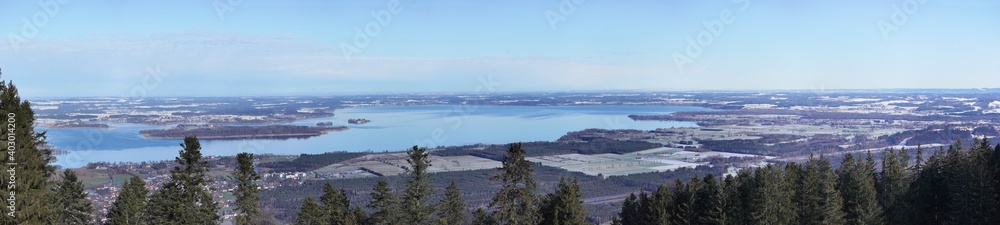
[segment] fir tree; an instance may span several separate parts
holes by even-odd
[[[305,198],[305,199],[297,214],[296,221],[296,225],[313,225],[328,224],[328,222],[324,217],[324,213],[322,207],[317,204],[311,196],[310,196]]]
[[[361,208],[361,207],[356,206],[351,209],[347,215],[347,217],[344,224],[347,225],[359,225],[368,224],[365,222],[369,219],[367,215]]]
[[[725,206],[722,189],[719,185],[714,175],[708,173],[701,182],[702,186],[695,192],[695,203],[692,208],[694,211],[696,219],[695,224],[710,225],[722,225],[726,223],[726,216],[724,210]]]
[[[672,193],[671,208],[670,206],[671,214],[671,222],[674,224],[690,224],[694,223],[695,219],[693,210],[694,196],[692,189],[696,189],[697,185],[697,181],[693,180],[686,185],[679,179],[675,181],[674,192]]]
[[[891,148],[883,152],[882,163],[882,169],[879,174],[877,184],[878,200],[883,210],[884,224],[903,224],[906,220],[906,205],[904,201],[905,193],[909,186],[909,175],[907,171],[909,161],[909,157],[906,149],[904,148],[897,150]]]
[[[322,214],[324,218],[325,224],[338,225],[343,225],[347,224],[347,219],[350,212],[350,203],[344,190],[334,188],[331,183],[328,182],[324,184],[323,189],[324,194],[320,197],[320,201],[323,205],[321,208]]]
[[[752,214],[753,209],[751,205],[755,202],[752,198],[753,194],[752,190],[757,188],[753,186],[751,170],[742,170],[735,176],[727,176],[724,183],[725,198],[725,213],[727,216],[727,223],[732,224],[750,224],[753,219]]]
[[[399,216],[399,205],[392,190],[384,180],[380,180],[373,188],[373,192],[370,194],[371,202],[366,206],[374,212],[370,216],[368,224],[379,225],[385,225],[398,224],[397,219]]]
[[[952,203],[948,212],[949,219],[952,224],[988,224],[996,211],[995,188],[992,182],[994,176],[988,162],[991,152],[987,140],[974,139],[973,143],[967,151],[962,150],[960,139],[948,154],[945,166],[945,172],[947,176]]]
[[[994,197],[994,201],[996,204],[1000,204],[1000,144],[997,144],[994,148],[991,154],[989,162],[989,166],[993,173],[992,184],[994,188],[993,190],[995,194]],[[994,215],[990,224],[1000,224],[1000,216]],[[1000,205],[998,205],[996,210],[1000,211]]]
[[[155,193],[150,197],[150,203],[147,208],[148,224],[180,224],[189,225],[216,224],[220,223],[220,217],[217,213],[219,207],[206,188],[210,181],[206,176],[208,169],[208,163],[201,160],[202,157],[200,143],[193,135],[185,138],[178,156],[175,160],[179,165],[171,170],[170,179]]]
[[[560,225],[580,225],[589,224],[586,220],[586,210],[583,208],[582,193],[575,177],[571,179],[562,177],[555,192],[546,196],[544,202],[540,208],[541,224]]]
[[[751,224],[791,224],[798,219],[796,212],[792,207],[793,203],[792,199],[794,194],[793,182],[798,180],[800,168],[797,164],[787,164],[784,170],[781,167],[770,165],[754,170],[754,175],[750,182],[741,183],[741,185],[745,185],[750,198],[747,204],[750,211],[750,217]]]
[[[944,224],[947,220],[947,216],[945,213],[948,209],[947,205],[951,204],[947,181],[943,169],[945,154],[944,149],[938,149],[926,160],[917,172],[916,177],[907,191],[907,200],[909,203],[908,215],[906,224],[918,224],[922,225],[939,224]]]
[[[460,225],[464,223],[465,217],[465,203],[462,198],[461,193],[454,181],[453,180],[446,189],[444,196],[437,205],[439,207],[438,212],[438,216],[442,221],[442,225]]]
[[[144,224],[145,209],[148,196],[148,192],[145,181],[138,176],[134,176],[123,184],[122,191],[117,197],[110,209],[107,216],[109,220],[104,224],[109,225],[133,225]]]
[[[53,216],[59,213],[60,209],[54,204],[59,197],[53,194],[53,184],[50,180],[55,173],[55,167],[49,164],[53,161],[51,149],[40,147],[45,145],[46,136],[45,132],[35,132],[35,114],[29,101],[22,101],[17,88],[12,82],[0,81],[0,112],[8,118],[4,129],[0,129],[0,136],[6,137],[2,147],[2,153],[4,157],[0,157],[0,165],[8,165],[16,171],[15,186],[0,185],[0,199],[11,199],[11,193],[15,193],[14,201],[17,208],[16,212],[6,211],[0,218],[0,224],[48,224],[54,220]],[[8,123],[12,117],[14,122]]]
[[[923,150],[922,145],[918,145],[917,148],[916,153],[916,157],[914,165],[911,169],[915,173],[920,172],[918,171],[922,169],[923,164],[925,163],[923,157]]]
[[[652,200],[650,196],[644,191],[640,189],[640,194],[638,195],[637,206],[637,212],[640,216],[638,218],[638,224],[647,224],[651,223],[653,219],[651,211],[652,204]]]
[[[407,152],[408,158],[410,178],[407,180],[405,185],[406,189],[402,201],[402,207],[404,218],[403,222],[410,224],[430,224],[433,208],[428,205],[427,197],[433,194],[433,189],[429,183],[429,175],[426,170],[431,165],[428,156],[428,152],[426,148],[419,148],[413,145],[412,149]]]
[[[974,198],[972,202],[974,219],[970,222],[981,224],[996,224],[1000,219],[997,215],[1000,211],[1000,202],[996,202],[996,196],[1000,196],[1000,191],[997,190],[998,183],[994,183],[992,179],[996,176],[996,172],[991,164],[991,158],[993,150],[987,138],[983,137],[979,142],[971,147],[971,154],[974,159],[970,166],[969,172],[973,182],[969,185],[974,189]]]
[[[847,154],[843,160],[841,166],[837,169],[838,179],[838,185],[843,201],[843,208],[845,212],[845,216],[846,224],[855,225],[873,225],[882,224],[883,220],[880,217],[882,210],[877,201],[873,174],[875,173],[874,168],[874,163],[869,153],[867,160],[855,159],[852,154]]]
[[[644,204],[644,207],[648,210],[642,210],[648,214],[645,222],[649,224],[669,224],[672,216],[669,208],[672,202],[672,197],[668,188],[663,185],[661,185],[652,193],[648,204]]]
[[[622,208],[619,213],[614,219],[614,224],[625,225],[633,225],[646,224],[645,219],[647,215],[641,212],[641,210],[644,206],[640,203],[636,194],[632,193],[624,200]],[[640,192],[640,195],[645,195],[645,192]]]
[[[537,223],[538,219],[537,200],[535,194],[536,184],[532,176],[532,172],[531,163],[525,159],[525,150],[521,149],[521,143],[509,145],[506,156],[502,159],[502,166],[499,173],[491,179],[502,181],[502,186],[490,203],[490,207],[495,209],[491,215],[491,219],[499,225],[533,225]]]
[[[836,190],[837,178],[832,169],[829,161],[822,156],[818,159],[811,157],[805,165],[798,180],[796,198],[798,209],[799,220],[801,224],[845,224],[844,213],[842,206],[843,202],[840,193]]]
[[[262,220],[260,213],[260,198],[256,182],[262,178],[258,175],[253,164],[254,159],[254,155],[250,153],[239,153],[236,158],[238,163],[237,168],[232,175],[232,179],[235,180],[237,186],[233,194],[236,198],[235,204],[236,209],[239,213],[235,219],[235,225],[256,224],[260,224]]]
[[[93,208],[87,198],[87,193],[82,182],[78,180],[77,174],[70,169],[65,169],[62,178],[54,193],[58,196],[57,205],[60,210],[57,221],[58,224],[73,225],[94,224],[93,212]]]
[[[492,220],[491,216],[482,208],[479,208],[473,212],[473,220],[471,224],[478,225],[493,225],[497,224],[496,222]]]

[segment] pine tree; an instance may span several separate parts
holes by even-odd
[[[994,148],[991,154],[989,162],[991,170],[993,173],[992,184],[994,188],[993,190],[995,194],[994,197],[994,202],[1000,205],[1000,144],[997,144]],[[990,224],[1000,224],[1000,216],[994,215]],[[996,210],[1000,211],[1000,206],[996,206],[999,208]]]
[[[638,224],[647,224],[651,223],[653,219],[651,211],[652,204],[652,200],[650,196],[645,191],[641,190],[638,196],[637,204],[637,212],[640,216],[638,218]]]
[[[948,182],[948,189],[952,200],[948,210],[949,221],[953,224],[988,224],[996,211],[996,206],[994,188],[992,181],[993,175],[988,160],[991,154],[987,140],[974,139],[974,142],[967,151],[963,150],[960,140],[948,151],[944,169]]]
[[[148,192],[145,181],[138,176],[134,176],[123,184],[122,190],[114,202],[107,215],[108,219],[105,225],[135,225],[144,224],[145,209],[148,196]]]
[[[14,188],[9,190],[9,185],[0,185],[0,199],[11,199],[11,193],[15,193],[15,200],[16,212],[6,211],[0,217],[0,224],[49,224],[60,211],[53,203],[57,201],[58,196],[53,195],[53,184],[50,180],[55,173],[55,167],[49,164],[53,161],[51,149],[40,147],[45,145],[46,136],[45,132],[35,132],[35,114],[29,101],[22,101],[17,88],[12,82],[0,81],[0,112],[7,117],[4,129],[0,129],[0,136],[4,137],[2,152],[4,157],[0,157],[0,165],[12,165],[4,171],[4,177],[12,176],[6,170],[13,168],[15,172]],[[13,147],[9,143],[14,143]],[[11,118],[14,122],[10,123]]]
[[[361,208],[361,207],[356,206],[351,209],[347,215],[347,217],[344,224],[347,225],[359,225],[368,224],[365,222],[369,219],[367,215]]]
[[[746,182],[748,194],[750,198],[747,204],[751,210],[750,215],[752,224],[791,224],[798,220],[798,216],[797,211],[794,207],[793,197],[798,193],[795,190],[795,184],[801,176],[802,172],[802,168],[799,164],[789,163],[784,167],[769,165],[759,169],[754,170],[754,177],[748,182]]]
[[[672,197],[668,188],[661,184],[651,195],[649,203],[644,205],[647,210],[642,210],[648,214],[646,221],[647,224],[669,224],[672,217],[670,210],[670,206],[672,202]]]
[[[328,182],[324,184],[323,189],[324,194],[320,197],[320,201],[323,205],[321,208],[324,221],[328,221],[324,224],[339,225],[343,225],[347,224],[347,219],[350,212],[350,203],[344,190],[334,188],[331,183]]]
[[[176,183],[168,182],[161,185],[158,190],[152,192],[148,200],[144,220],[144,224],[180,224],[172,221],[178,220],[181,218],[176,218],[184,213],[181,207],[183,201],[182,190],[178,187]]]
[[[587,213],[583,207],[582,194],[576,178],[569,179],[562,176],[555,192],[547,195],[543,203],[540,208],[541,224],[560,225],[579,225],[590,224],[586,220]]]
[[[186,225],[197,224],[216,224],[220,223],[220,217],[217,213],[219,207],[205,187],[211,182],[206,176],[208,169],[208,163],[201,160],[202,156],[200,144],[197,138],[193,136],[184,138],[184,143],[180,145],[183,149],[179,151],[180,155],[175,160],[179,165],[171,170],[170,179],[160,189],[151,196],[149,205],[147,208],[148,224],[182,224]]]
[[[697,188],[698,181],[694,179],[686,185],[679,179],[675,181],[674,191],[672,195],[673,197],[671,203],[671,222],[674,224],[693,224],[696,218],[692,208],[694,201],[694,194],[691,190]]]
[[[453,180],[446,189],[444,196],[437,205],[439,207],[438,212],[438,217],[443,220],[442,225],[460,225],[464,223],[465,217],[465,203],[462,198],[461,193],[454,181]]]
[[[428,156],[428,152],[426,148],[420,148],[413,146],[411,150],[407,151],[410,177],[405,184],[406,189],[402,200],[403,222],[410,224],[430,224],[433,208],[428,205],[427,197],[433,194],[434,190],[429,183],[429,175],[426,170],[431,165]]]
[[[260,213],[260,198],[256,182],[261,179],[253,164],[254,158],[253,154],[244,152],[238,154],[236,158],[238,163],[237,168],[232,175],[232,179],[235,180],[237,186],[233,194],[236,198],[235,204],[236,210],[241,213],[235,217],[235,225],[256,224],[260,224],[262,220]]]
[[[62,178],[54,193],[58,196],[57,206],[61,209],[57,219],[57,224],[73,225],[94,224],[93,212],[93,208],[87,198],[87,193],[82,182],[78,180],[76,173],[70,169],[65,169]]]
[[[311,196],[305,198],[305,199],[297,214],[296,221],[296,225],[313,225],[328,224],[324,217],[324,213],[322,207],[317,204]]]
[[[760,202],[753,198],[755,194],[753,190],[758,189],[755,184],[752,170],[747,169],[741,171],[735,176],[727,176],[724,183],[726,206],[727,223],[732,224],[750,224],[754,221],[753,214],[755,208],[761,208],[755,206],[755,203]]]
[[[974,214],[977,217],[971,222],[983,224],[994,223],[1000,221],[998,214],[1000,214],[1000,202],[996,202],[996,196],[1000,196],[1000,192],[996,190],[998,183],[993,183],[993,178],[997,175],[991,164],[991,159],[993,150],[987,138],[983,137],[979,142],[971,148],[971,154],[975,159],[970,172],[973,178],[971,186],[976,190],[973,202]]]
[[[884,224],[903,224],[906,220],[906,204],[904,200],[905,193],[909,186],[909,175],[907,171],[909,161],[909,157],[906,149],[904,148],[897,150],[891,148],[883,152],[882,163],[882,169],[879,174],[878,181],[876,186],[878,191],[878,200],[883,210]]]
[[[531,163],[525,159],[525,150],[521,149],[521,143],[509,144],[506,156],[502,160],[502,166],[499,173],[491,179],[502,181],[502,186],[490,203],[490,207],[495,209],[491,215],[491,219],[499,225],[533,225],[537,223],[538,219],[537,200],[535,194],[536,184],[532,176],[532,172]]]
[[[644,206],[639,202],[637,195],[634,193],[632,193],[624,200],[622,208],[614,220],[615,224],[624,225],[635,225],[646,224],[645,219],[647,215],[641,212],[641,208]],[[645,192],[640,192],[640,195],[645,195]]]
[[[492,220],[491,216],[482,208],[479,208],[473,212],[473,220],[471,224],[478,225],[493,225],[497,224],[496,222]]]
[[[836,190],[837,178],[832,169],[829,161],[822,156],[818,159],[811,157],[803,169],[797,185],[798,189],[795,197],[799,211],[799,220],[801,224],[845,224],[844,213],[842,206],[843,202],[840,193]]]
[[[703,179],[701,183],[702,185],[695,193],[695,203],[692,208],[694,211],[696,218],[695,224],[710,225],[721,225],[726,224],[726,216],[724,210],[725,206],[722,189],[718,184],[717,180],[713,174],[708,174]]]
[[[943,169],[945,154],[944,148],[939,148],[922,164],[917,172],[915,179],[907,190],[906,199],[909,204],[908,214],[905,218],[909,219],[906,224],[917,224],[922,225],[941,224],[945,224],[947,217],[948,206],[951,202],[946,179]]]
[[[373,188],[373,192],[370,194],[372,201],[366,206],[373,211],[370,217],[367,224],[380,225],[385,225],[398,224],[397,219],[399,216],[399,205],[394,194],[386,181],[380,180]]]
[[[922,145],[918,145],[917,148],[916,153],[916,157],[914,165],[911,169],[915,173],[920,172],[918,171],[922,169],[923,164],[925,163],[923,157],[923,150]]]
[[[846,223],[852,225],[875,225],[880,224],[884,221],[879,216],[882,210],[877,201],[874,180],[874,163],[869,152],[867,160],[863,161],[859,159],[855,159],[852,154],[847,154],[843,160],[841,166],[837,169],[838,181],[837,185],[842,197]]]

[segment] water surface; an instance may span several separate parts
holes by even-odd
[[[664,114],[673,112],[707,110],[699,107],[673,106],[641,106],[619,105],[584,106],[484,106],[462,105],[431,105],[427,106],[403,106],[365,107],[338,109],[335,116],[298,121],[290,124],[314,126],[318,122],[332,121],[335,126],[343,125],[348,126],[349,130],[303,139],[239,140],[202,140],[202,150],[204,155],[234,155],[240,152],[248,152],[260,154],[312,154],[336,151],[388,151],[404,150],[414,145],[427,146],[449,146],[481,143],[488,144],[535,141],[552,141],[569,132],[591,128],[610,129],[634,129],[647,130],[670,127],[692,127],[697,125],[691,122],[659,121],[633,121],[626,116],[632,114]],[[163,129],[168,127],[134,124],[112,124],[115,129],[48,129],[48,141],[57,148],[72,151],[67,155],[59,155],[57,165],[68,167],[80,167],[89,162],[130,162],[170,160],[177,156],[180,140],[145,139],[137,133],[141,129]],[[365,118],[373,122],[361,125],[347,124],[349,118]]]

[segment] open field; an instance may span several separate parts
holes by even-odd
[[[853,134],[857,135],[862,134],[867,135],[871,137],[875,137],[893,134],[909,130],[910,129],[892,128],[849,127],[839,127],[820,125],[789,124],[789,125],[748,126],[725,125],[714,127],[735,133],[748,133],[771,134],[785,134],[809,136],[820,134],[840,135],[845,134]]]
[[[810,137],[817,135],[865,135],[869,137],[876,137],[890,135],[909,130],[910,129],[892,128],[874,128],[838,127],[822,125],[810,125],[793,124],[789,125],[758,125],[754,126],[734,125],[727,125],[713,126],[709,128],[665,128],[657,130],[667,135],[659,135],[651,138],[650,142],[665,144],[676,143],[682,141],[707,140],[735,140],[739,139],[748,140],[761,139],[760,135],[796,135]]]
[[[391,176],[406,173],[406,169],[409,165],[405,153],[388,153],[386,154],[374,154],[365,156],[326,166],[312,171],[323,174],[327,174],[335,178],[345,178],[375,176]],[[499,161],[473,156],[451,156],[445,157],[432,155],[428,157],[431,161],[431,165],[427,171],[431,173],[474,170],[498,168],[502,165]]]
[[[79,180],[83,183],[85,188],[92,188],[112,183],[117,184],[123,183],[125,180],[129,179],[134,175],[126,174],[113,174],[114,181],[112,182],[107,170],[89,169],[82,168],[73,170],[77,175]],[[61,180],[62,175],[62,171],[58,171],[58,176]]]
[[[720,157],[724,158],[735,157],[757,157],[756,155],[718,152],[696,152],[686,151],[676,148],[661,147],[627,154],[602,154],[592,155],[570,154],[534,157],[528,157],[529,161],[540,163],[546,166],[550,166],[594,176],[619,176],[639,173],[668,171],[686,167],[695,167],[709,164],[703,160],[712,157]]]

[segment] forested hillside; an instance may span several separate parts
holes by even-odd
[[[741,171],[738,175],[719,178],[710,175],[683,183],[679,179],[671,185],[665,185],[649,193],[640,193],[627,198],[614,224],[624,225],[643,224],[999,224],[1000,218],[997,213],[1000,205],[1000,145],[990,146],[989,141],[976,139],[970,146],[963,146],[960,141],[949,147],[935,150],[931,157],[924,159],[918,154],[912,161],[906,150],[886,149],[880,162],[876,162],[870,154],[857,156],[847,155],[835,170],[831,162],[821,156],[812,158],[804,164],[771,165],[758,169]]]

